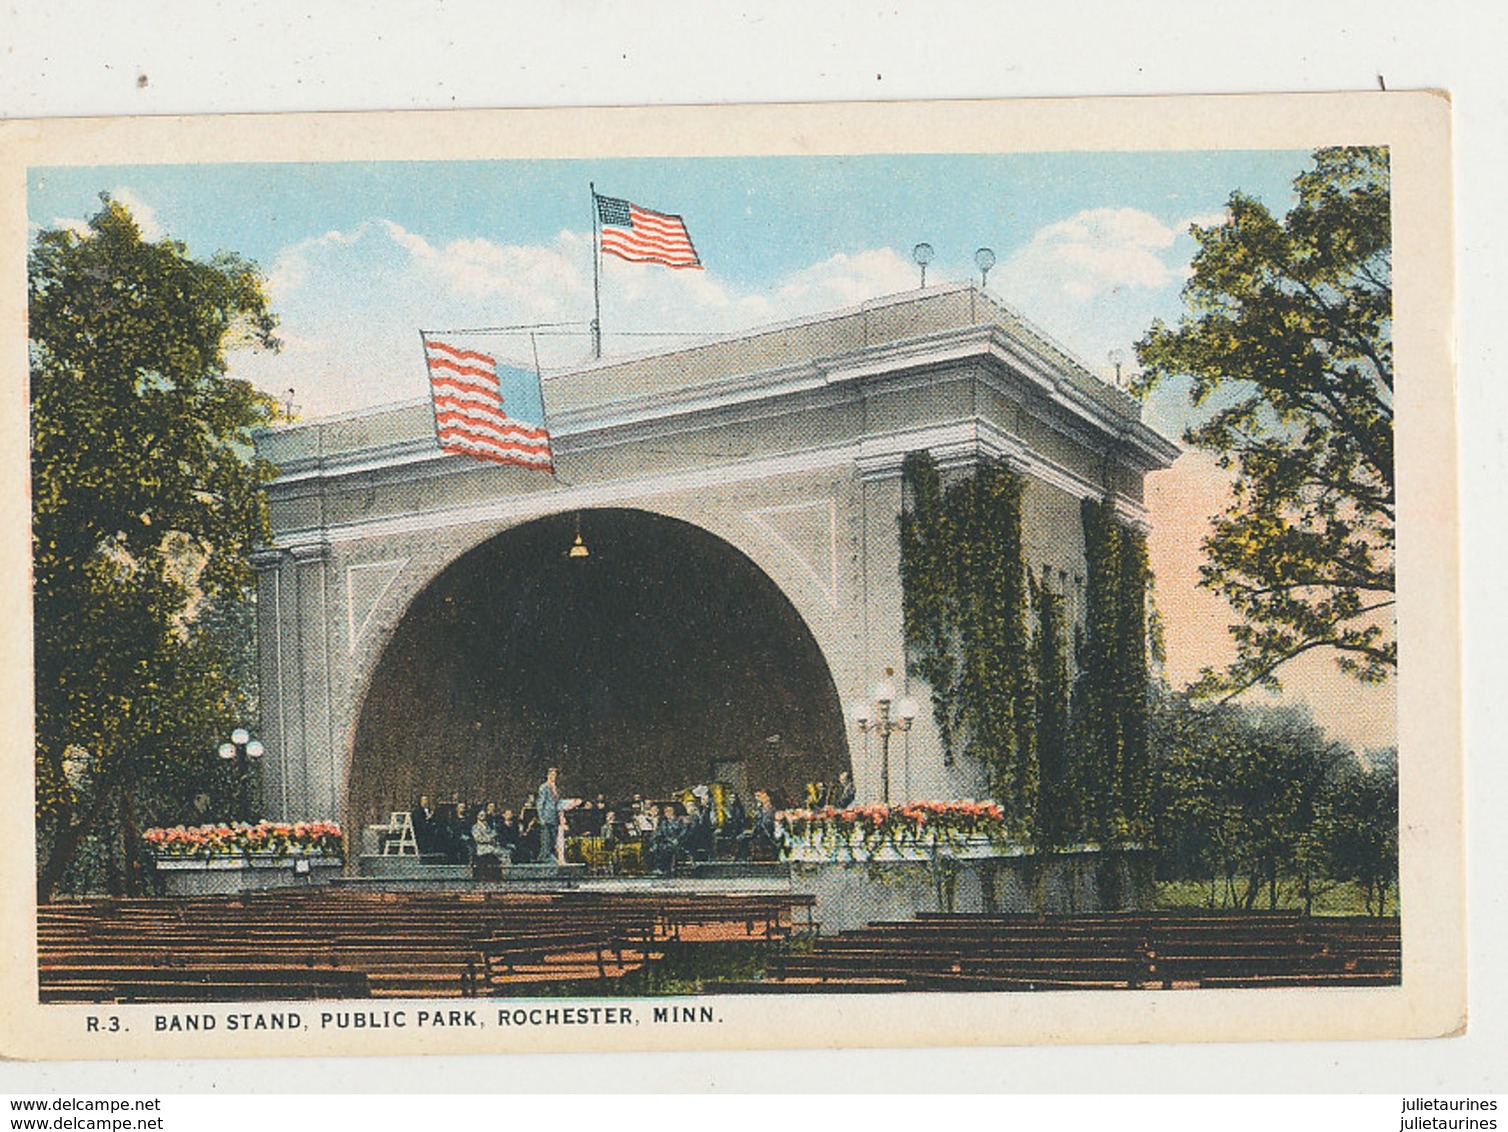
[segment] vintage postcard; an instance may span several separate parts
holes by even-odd
[[[1426,93],[0,122],[0,306],[6,471],[4,926],[0,1053],[46,1058],[1436,1037],[1465,1027],[1449,102]]]

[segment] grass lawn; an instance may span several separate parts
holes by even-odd
[[[1213,889],[1208,882],[1182,881],[1160,881],[1155,884],[1153,906],[1157,909],[1178,909],[1231,908],[1234,903],[1221,882],[1216,882]],[[1325,882],[1316,886],[1312,910],[1315,915],[1366,915],[1367,911],[1361,886],[1353,882]],[[1303,910],[1303,898],[1297,884],[1279,884],[1277,908],[1281,910]],[[1396,886],[1389,890],[1382,915],[1399,915],[1398,891]],[[1259,893],[1253,911],[1269,911],[1268,895],[1265,886]],[[1245,890],[1238,884],[1237,893]]]

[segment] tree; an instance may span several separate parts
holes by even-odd
[[[1364,763],[1352,761],[1335,781],[1330,792],[1326,814],[1328,834],[1325,840],[1329,870],[1337,877],[1354,881],[1361,887],[1367,913],[1385,914],[1388,894],[1398,880],[1398,780],[1395,748],[1388,758],[1372,758]]]
[[[1349,815],[1339,812],[1335,799],[1357,763],[1349,748],[1326,737],[1305,710],[1295,707],[1262,709],[1240,704],[1197,707],[1186,694],[1172,694],[1164,688],[1156,698],[1152,721],[1155,773],[1154,823],[1164,876],[1210,882],[1210,902],[1251,910],[1264,890],[1269,908],[1280,906],[1280,886],[1292,882],[1309,912],[1323,876],[1348,880],[1351,874],[1334,870],[1335,849],[1348,834]]]
[[[269,532],[261,489],[272,469],[253,457],[250,430],[276,419],[276,403],[244,382],[225,379],[226,351],[239,345],[276,350],[275,325],[256,265],[229,253],[198,262],[176,241],[147,242],[126,207],[106,197],[84,233],[62,228],[39,232],[28,261],[29,289],[38,836],[48,850],[38,876],[39,899],[50,898],[86,838],[107,822],[125,825],[127,853],[143,787],[198,765],[245,704],[222,643],[195,625],[201,609],[245,595],[253,579],[247,552]]]
[[[1332,649],[1341,668],[1366,682],[1381,682],[1395,670],[1393,393],[1389,156],[1382,147],[1316,150],[1311,167],[1295,179],[1297,202],[1280,223],[1259,200],[1237,191],[1230,197],[1225,224],[1191,229],[1199,245],[1184,293],[1186,311],[1176,329],[1157,321],[1137,346],[1143,395],[1168,378],[1189,376],[1191,403],[1215,408],[1210,418],[1186,431],[1187,442],[1215,454],[1219,466],[1234,470],[1233,501],[1206,539],[1202,584],[1225,597],[1243,620],[1232,629],[1238,657],[1226,673],[1205,673],[1199,691],[1232,695],[1254,685],[1278,688],[1278,667],[1311,649]]]

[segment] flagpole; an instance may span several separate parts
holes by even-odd
[[[529,335],[533,357],[536,377],[540,384],[541,404],[541,410],[547,428],[548,415],[545,411],[543,401],[542,369],[540,365],[536,334],[532,330]],[[555,466],[552,443],[551,459],[548,471],[551,476],[560,482],[557,470]]]
[[[600,269],[600,257],[597,196],[594,183],[590,182],[593,240],[594,313],[594,317],[591,324],[591,334],[594,359],[601,359]]]
[[[426,377],[430,384],[430,400],[435,432],[436,443],[442,448],[442,456],[444,443],[441,433],[440,424],[438,417],[438,408],[435,403],[435,398],[433,384],[433,373],[431,369],[428,349],[427,332],[420,328],[421,346],[425,364]]]

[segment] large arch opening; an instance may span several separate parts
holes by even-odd
[[[832,781],[849,763],[842,712],[834,682],[812,633],[786,596],[751,560],[724,541],[691,524],[640,511],[604,508],[580,513],[579,523],[590,557],[569,557],[579,518],[574,512],[531,521],[495,537],[453,563],[413,602],[376,667],[357,723],[351,771],[352,810],[362,818],[411,805],[418,795],[519,806],[551,766],[559,765],[568,796],[663,799],[694,784],[722,780],[744,791],[763,788],[794,802],[808,781]]]

